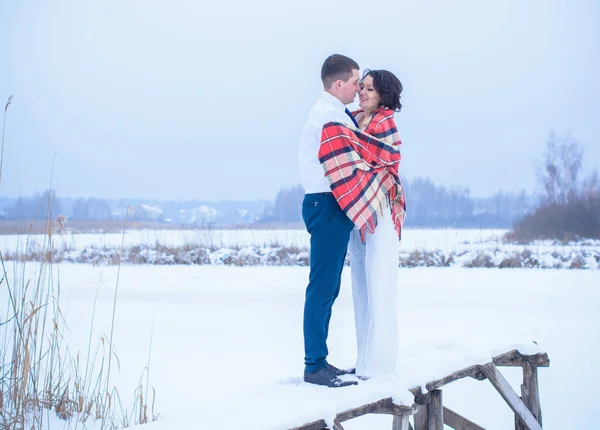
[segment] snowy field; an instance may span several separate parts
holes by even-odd
[[[539,270],[527,269],[513,270],[446,268],[399,269],[400,354],[396,375],[385,380],[370,380],[352,388],[330,389],[300,383],[303,367],[302,308],[308,269],[303,267],[123,266],[120,273],[115,320],[115,343],[121,371],[115,370],[114,380],[126,402],[146,364],[150,363],[150,380],[156,391],[155,411],[160,414],[160,421],[139,428],[153,430],[214,429],[280,429],[314,419],[326,418],[343,409],[392,394],[398,401],[410,399],[406,391],[410,385],[427,381],[507,350],[516,343],[532,345],[533,340],[550,355],[551,367],[539,369],[541,403],[545,429],[598,429],[600,410],[596,390],[600,377],[597,355],[600,351],[600,271]],[[118,268],[75,264],[61,264],[59,268],[63,304],[70,330],[68,337],[71,350],[87,348],[94,299],[98,288],[94,339],[109,331]],[[444,388],[444,404],[488,429],[511,429],[514,424],[513,414],[487,381],[461,380]],[[330,362],[339,366],[352,366],[356,355],[349,272],[346,268],[340,296],[335,305],[330,333]],[[390,416],[368,416],[343,424],[349,430],[391,429]],[[500,368],[518,392],[520,370]],[[53,421],[52,429],[64,428],[58,421]],[[14,270],[7,266],[10,278]]]
[[[124,233],[54,234],[52,238],[53,261],[67,263],[82,263],[100,265],[114,265],[120,261],[126,264],[143,264],[166,265],[180,264],[197,265],[308,265],[309,235],[303,230],[269,230],[235,229],[231,230],[129,230]],[[471,267],[578,269],[600,269],[600,240],[586,240],[566,244],[550,241],[540,241],[524,245],[504,242],[505,230],[478,229],[404,229],[399,256],[399,267],[443,267],[448,266]],[[48,248],[47,237],[40,235],[0,235],[0,248],[5,259],[38,261]]]
[[[98,248],[119,248],[122,242],[125,247],[140,245],[152,246],[156,244],[173,247],[188,245],[205,247],[222,248],[257,246],[281,246],[305,248],[309,247],[309,235],[305,230],[297,229],[264,230],[254,229],[237,229],[217,230],[126,230],[125,234],[121,233],[65,233],[53,235],[53,244],[56,249],[66,248],[76,250],[93,247]],[[403,232],[401,250],[409,252],[414,250],[455,252],[502,248],[508,251],[530,248],[537,251],[546,250],[564,249],[566,246],[549,241],[542,241],[528,245],[506,244],[501,239],[508,230],[496,229],[455,229],[451,228],[433,229],[415,229],[405,228]],[[46,236],[41,234],[23,235],[9,234],[11,235],[0,235],[0,248],[3,252],[30,249],[41,249],[47,240]],[[587,240],[566,245],[571,248],[579,250],[600,248],[600,240]]]
[[[304,247],[309,247],[309,235],[305,230],[299,229],[264,230],[254,229],[231,229],[229,230],[126,230],[124,237],[122,233],[72,233],[54,234],[53,239],[55,248],[66,248],[78,250],[91,247],[119,247],[124,239],[124,246],[159,244],[172,247],[187,245],[221,248],[228,247],[261,246],[270,246],[274,245]],[[406,249],[433,250],[444,250],[471,249],[475,246],[497,244],[506,230],[484,229],[404,229],[402,247]],[[13,251],[18,248],[41,248],[47,238],[43,235],[12,235],[0,235],[0,250],[5,251]]]
[[[293,246],[306,249],[310,243],[310,237],[306,231],[301,229],[275,230],[241,229],[231,229],[229,230],[127,230],[123,233],[65,233],[52,235],[54,248],[66,248],[76,250],[93,247],[100,248],[113,248],[120,247],[122,242],[125,247],[140,245],[151,246],[157,244],[174,247],[187,245],[220,248],[255,246]],[[527,245],[506,244],[502,240],[502,236],[509,230],[493,229],[457,229],[451,228],[429,229],[415,229],[405,228],[402,233],[402,250],[409,252],[415,250],[456,252],[480,249],[491,249],[501,247],[507,250],[520,250],[526,248],[540,250],[564,249],[565,245],[543,241]],[[0,236],[0,248],[3,252],[29,248],[41,249],[47,239],[45,235],[40,234],[24,235],[9,234]],[[587,240],[580,242],[566,245],[574,249],[599,249],[600,240]]]

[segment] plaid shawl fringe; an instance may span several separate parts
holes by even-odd
[[[405,196],[398,172],[400,157],[399,147],[400,143],[393,119],[393,111],[376,112],[371,122],[377,128],[371,129],[369,125],[365,132],[338,122],[331,122],[324,125],[321,137],[321,144],[318,156],[324,170],[334,196],[342,209],[360,231],[363,244],[367,233],[373,234],[378,223],[378,214],[383,215],[384,205],[389,206],[394,226],[399,238],[405,217]],[[370,130],[374,134],[367,134]]]

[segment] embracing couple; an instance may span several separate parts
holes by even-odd
[[[397,281],[400,234],[405,214],[405,199],[398,173],[400,158],[400,141],[393,114],[400,111],[402,86],[395,74],[385,70],[368,70],[360,77],[358,63],[345,56],[336,54],[326,58],[321,70],[324,91],[311,110],[301,136],[299,155],[300,174],[305,193],[302,208],[302,216],[310,237],[310,272],[304,307],[305,382],[332,387],[355,385],[356,381],[340,379],[343,374],[355,374],[360,380],[395,371],[397,355]],[[348,251],[350,260],[358,355],[355,369],[341,370],[327,362],[327,339],[333,304],[339,293],[343,266]],[[360,99],[360,109],[351,113],[345,106],[353,102],[358,92]]]

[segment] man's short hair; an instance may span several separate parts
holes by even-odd
[[[350,58],[340,54],[333,54],[326,59],[323,64],[321,70],[321,78],[325,89],[329,89],[335,81],[340,80],[347,82],[353,74],[353,70],[359,70],[359,66],[355,61]]]

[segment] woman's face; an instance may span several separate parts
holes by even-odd
[[[364,79],[360,85],[359,98],[360,100],[359,105],[363,110],[368,111],[373,111],[378,108],[381,99],[375,88],[373,84],[373,78],[370,74],[364,78]]]

